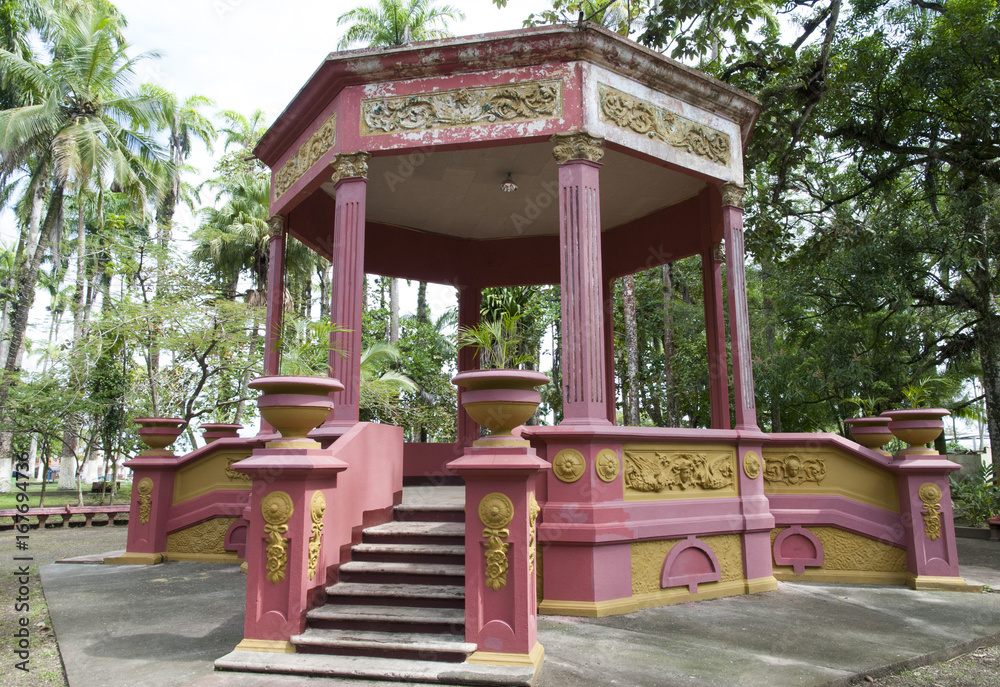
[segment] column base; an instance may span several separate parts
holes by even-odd
[[[543,662],[544,656],[544,646],[537,642],[528,654],[505,653],[477,651],[467,658],[467,662],[474,664],[521,667],[530,667],[534,668],[536,675]]]
[[[915,590],[922,591],[945,591],[975,593],[983,593],[983,585],[975,585],[967,583],[963,578],[956,577],[928,576],[914,575],[905,581],[909,587]]]
[[[596,618],[630,613],[641,608],[633,597],[600,601],[583,601],[542,599],[538,607],[538,613],[545,615],[559,615]]]
[[[233,649],[239,651],[249,651],[279,653],[296,653],[295,646],[290,642],[286,640],[273,640],[251,639],[245,638]]]
[[[123,565],[154,565],[164,562],[164,553],[128,553],[128,552],[116,557],[109,557],[104,559],[104,564]]]
[[[747,594],[751,594],[765,592],[776,591],[778,587],[778,580],[773,576],[760,578],[746,580],[745,586]]]

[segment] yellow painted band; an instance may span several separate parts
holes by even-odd
[[[918,576],[910,575],[906,583],[910,587],[915,590],[922,591],[951,591],[958,592],[979,593],[983,593],[983,585],[978,585],[970,584],[960,577],[926,576]]]
[[[201,562],[238,563],[242,561],[235,552],[220,554],[179,553],[178,553],[169,551],[162,554],[164,561],[174,562],[178,561]]]
[[[528,654],[507,653],[476,651],[466,659],[468,663],[490,665],[520,667],[532,667],[536,672],[542,664],[544,656],[544,647],[537,642]]]
[[[913,576],[905,572],[891,572],[867,571],[808,569],[801,574],[793,574],[791,567],[775,567],[774,576],[779,581],[826,582],[831,583],[864,584],[891,585],[900,585],[907,584],[908,578]]]
[[[773,576],[769,576],[769,577],[747,580],[745,584],[746,593],[751,594],[763,592],[776,591],[777,589],[777,579]]]
[[[164,561],[164,554],[160,553],[125,553],[116,557],[109,557],[104,559],[104,564],[121,565],[151,565],[158,564]]]
[[[275,653],[296,653],[295,647],[291,642],[283,640],[272,640],[252,639],[244,638],[235,648],[235,650],[242,651],[270,652]]]

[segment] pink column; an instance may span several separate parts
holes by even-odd
[[[542,662],[543,650],[537,638],[536,577],[536,522],[540,509],[535,494],[536,476],[549,467],[524,440],[524,446],[493,447],[477,446],[468,448],[462,457],[448,464],[449,469],[462,476],[466,484],[466,519],[465,536],[466,558],[466,641],[477,645],[477,651],[467,659],[471,663],[530,666],[537,671]]]
[[[603,139],[582,132],[553,135],[555,158],[559,164],[562,346],[564,425],[607,425],[605,338],[604,329],[599,183],[600,160],[603,155]]]
[[[615,374],[614,326],[613,283],[609,281],[605,285],[604,289],[605,297],[603,310],[604,320],[605,353],[606,417],[611,424],[616,424],[616,397]]]
[[[899,467],[899,479],[900,511],[907,541],[907,568],[911,575],[910,586],[919,590],[961,590],[970,588],[960,576],[953,514],[948,474],[960,467],[940,455],[906,456]]]
[[[280,365],[281,353],[279,345],[283,323],[285,268],[286,228],[283,216],[276,215],[269,220],[269,252],[266,315],[264,364],[264,375],[280,375]],[[273,435],[274,430],[268,422],[261,417],[258,436]]]
[[[732,352],[736,423],[736,429],[757,429],[746,290],[744,240],[742,217],[743,213],[742,206],[745,189],[737,184],[727,183],[722,186],[722,206],[723,227],[726,249],[727,285],[730,319],[730,338]]]
[[[458,326],[474,326],[480,322],[481,300],[481,289],[477,286],[468,285],[459,288]],[[463,409],[462,405],[463,387],[457,386],[457,424],[456,441],[459,446],[468,447],[480,437],[480,428]],[[470,347],[459,349],[457,365],[459,373],[478,369],[478,362],[475,351]]]
[[[365,152],[337,155],[331,166],[334,170],[335,206],[332,258],[333,271],[331,313],[331,321],[345,331],[332,333],[331,340],[334,350],[330,355],[330,376],[339,379],[345,389],[332,395],[335,406],[330,418],[315,432],[315,436],[336,436],[359,421],[360,379],[360,360],[362,352],[362,325],[365,282],[364,263],[364,249],[366,206],[367,165],[370,155]],[[347,354],[340,356],[337,349]]]
[[[725,331],[721,272],[722,264],[721,244],[708,245],[702,256],[702,264],[705,320],[708,364],[710,380],[710,395],[711,429],[730,429],[730,406],[728,390],[728,366],[726,357]]]

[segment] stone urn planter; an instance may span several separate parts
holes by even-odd
[[[140,426],[138,433],[140,439],[150,450],[144,451],[142,455],[173,454],[168,448],[186,428],[186,421],[180,418],[150,417],[137,418],[133,421]]]
[[[549,378],[540,372],[512,369],[495,369],[463,372],[451,379],[452,383],[464,389],[462,396],[462,406],[474,421],[489,430],[490,435],[473,443],[477,445],[523,445],[522,441],[512,436],[512,430],[523,424],[532,417],[541,400],[540,392],[535,388],[549,382]]]
[[[857,417],[844,420],[844,424],[848,426],[851,438],[861,445],[887,456],[892,455],[887,451],[881,449],[894,437],[889,428],[890,418],[885,416],[875,416],[873,417]]]
[[[334,406],[330,394],[344,389],[338,380],[327,377],[280,375],[260,377],[251,381],[248,386],[262,392],[257,404],[262,416],[281,436],[283,440],[276,442],[268,442],[268,446],[283,446],[305,448],[320,445],[316,442],[307,438],[307,434],[326,420]]]
[[[216,440],[226,438],[236,438],[239,436],[238,431],[243,428],[241,424],[218,423],[202,423],[199,428],[203,431],[203,437],[207,445]]]
[[[940,435],[944,428],[943,417],[950,415],[950,411],[942,408],[914,408],[886,411],[881,415],[889,418],[889,429],[896,438],[908,444],[907,448],[897,452],[899,457],[926,455],[939,455],[935,449],[928,448],[924,445],[933,441]]]

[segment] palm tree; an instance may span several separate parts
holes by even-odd
[[[464,19],[465,15],[457,7],[450,5],[435,7],[435,0],[379,0],[376,7],[359,7],[338,16],[338,25],[350,25],[338,44],[338,49],[344,49],[355,43],[366,43],[371,47],[382,47],[403,45],[412,41],[419,41],[450,36],[446,26],[449,21]]]
[[[61,220],[66,195],[77,199],[77,289],[74,311],[74,349],[83,340],[85,319],[87,201],[90,197],[98,228],[102,224],[104,192],[113,188],[129,195],[137,207],[144,207],[149,195],[159,195],[163,170],[169,163],[152,135],[162,123],[162,111],[154,99],[131,89],[130,82],[138,61],[148,55],[132,57],[120,31],[124,23],[119,13],[107,2],[50,3],[45,6],[48,23],[42,34],[51,59],[43,65],[12,51],[0,49],[0,72],[25,93],[25,104],[0,111],[0,150],[7,164],[29,169],[28,197],[44,185],[48,188],[47,210],[36,247],[21,271],[11,319],[11,339],[4,368],[11,374],[18,369],[17,355],[23,343],[38,270],[52,227]],[[7,374],[0,385],[0,414],[5,404],[13,377]]]

